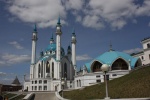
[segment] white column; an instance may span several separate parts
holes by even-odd
[[[73,66],[76,66],[76,53],[75,50],[76,52],[76,47],[75,43],[72,43],[72,60]]]
[[[56,38],[57,39],[56,42],[57,47],[55,48],[57,49],[56,54],[56,60],[59,61],[60,61],[61,52],[60,48],[61,50],[61,45],[60,40],[61,42],[60,37],[60,35],[57,35]]]
[[[31,64],[35,64],[36,60],[35,57],[36,59],[36,41],[32,40],[32,53],[31,60]]]

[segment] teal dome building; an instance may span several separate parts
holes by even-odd
[[[130,71],[131,70],[137,67],[142,65],[141,59],[139,58],[132,57],[132,56],[126,53],[112,50],[111,48],[109,51],[102,54],[95,58],[89,62],[84,64],[83,66],[83,70],[79,72],[77,76],[75,76],[75,87],[76,89],[79,88],[92,85],[92,84],[96,84],[102,82],[104,82],[104,74],[101,69],[101,68],[103,64],[107,64],[109,67],[109,71],[108,71],[106,76],[108,81],[116,78],[121,77],[129,73]]]
[[[106,52],[94,59],[90,62],[85,64],[85,66],[88,72],[96,72],[101,71],[101,67],[104,63],[105,64],[109,65],[111,71],[112,70],[129,70],[141,65],[141,62],[139,58],[137,58],[130,56],[130,55],[123,52],[115,51],[110,51]]]

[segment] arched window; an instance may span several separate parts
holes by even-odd
[[[39,63],[38,68],[38,77],[40,77],[41,70],[40,66],[41,67]]]
[[[64,78],[67,78],[67,64],[65,62],[64,67]]]
[[[139,59],[138,59],[134,67],[136,67],[134,68],[138,67],[142,65],[142,61]]]
[[[47,60],[46,67],[46,73],[50,73],[50,65],[48,61]]]
[[[52,78],[54,78],[54,62],[52,62]]]
[[[112,68],[110,69],[115,70],[128,70],[128,64],[122,59],[120,58],[118,59],[112,64]]]
[[[148,43],[147,46],[147,48],[150,48],[150,43]]]
[[[81,87],[81,80],[79,80],[79,87]]]
[[[41,77],[43,77],[43,60],[41,63]]]
[[[92,72],[96,72],[101,71],[101,68],[102,64],[100,62],[96,61],[95,61],[92,67]]]

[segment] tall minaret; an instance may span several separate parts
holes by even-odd
[[[59,16],[58,21],[56,27],[56,54],[57,68],[57,74],[55,74],[57,79],[60,79],[61,78],[60,74],[61,76],[60,72],[61,74],[61,65],[60,61],[61,57],[61,33],[62,35],[61,27],[60,18]]]
[[[30,74],[30,79],[34,78],[34,68],[36,61],[36,41],[38,40],[37,36],[37,32],[36,25],[35,25],[32,36],[32,52],[31,61]]]
[[[73,28],[72,38],[72,42],[71,40],[72,46],[72,63],[75,70],[76,71],[76,41],[77,43],[76,39],[75,30]],[[75,71],[75,76],[76,74],[76,73]]]

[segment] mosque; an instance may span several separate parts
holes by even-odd
[[[50,43],[45,50],[45,51],[40,52],[40,57],[36,62],[36,43],[38,39],[37,36],[38,31],[37,33],[36,25],[33,32],[32,41],[32,52],[30,70],[30,81],[26,81],[25,79],[24,86],[24,90],[31,91],[53,91],[60,90],[62,87],[61,82],[63,79],[65,82],[65,86],[64,84],[63,88],[72,87],[73,87],[74,84],[73,83],[75,73],[76,63],[76,37],[75,32],[72,33],[71,46],[72,44],[71,48],[69,45],[67,49],[67,54],[65,54],[65,52],[62,46],[61,45],[61,37],[62,33],[61,28],[60,18],[58,18],[58,21],[56,27],[56,44],[52,36],[50,40]]]
[[[143,45],[143,51],[135,54],[130,55],[123,52],[115,51],[111,47],[109,51],[102,54],[97,57],[91,61],[83,65],[83,70],[79,72],[76,71],[77,66],[76,65],[76,35],[74,30],[72,33],[71,42],[71,46],[68,46],[67,50],[67,54],[65,54],[65,52],[62,46],[61,45],[61,37],[62,33],[61,28],[60,18],[58,18],[58,21],[56,27],[56,44],[52,35],[52,38],[51,36],[50,43],[45,50],[45,51],[40,52],[40,56],[37,61],[36,58],[36,43],[38,39],[37,36],[38,31],[37,33],[36,25],[33,32],[32,41],[32,52],[30,70],[30,80],[28,81],[25,80],[24,85],[24,90],[33,91],[58,91],[62,89],[62,88],[67,89],[76,89],[95,84],[102,82],[104,82],[104,74],[101,70],[101,65],[105,64],[109,65],[109,71],[108,71],[106,76],[107,80],[111,80],[125,75],[129,73],[130,71],[131,70],[135,68],[143,65],[150,64],[150,38],[147,38],[141,41]],[[62,81],[64,81],[64,85],[61,85]]]

